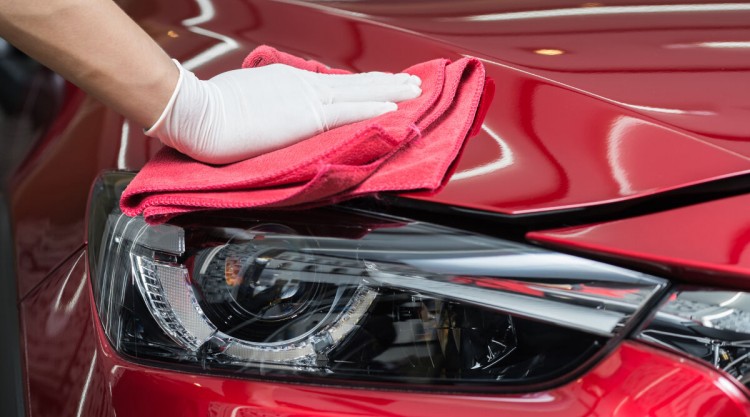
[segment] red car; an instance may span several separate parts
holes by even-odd
[[[335,67],[356,71],[396,71],[433,58],[479,57],[497,88],[480,133],[469,140],[450,183],[437,194],[388,194],[305,211],[217,211],[183,215],[157,227],[119,212],[119,194],[161,145],[84,93],[5,46],[0,64],[3,144],[0,204],[0,305],[2,408],[7,416],[581,416],[750,416],[750,112],[750,5],[743,3],[651,2],[447,1],[154,0],[120,3],[174,58],[203,78],[238,67],[249,50],[263,44]]]

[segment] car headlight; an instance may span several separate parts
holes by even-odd
[[[513,242],[431,224],[341,208],[318,209],[299,212],[222,212],[183,216],[166,225],[150,226],[141,218],[126,217],[117,210],[118,196],[132,175],[115,173],[103,176],[95,185],[90,211],[89,246],[94,294],[103,328],[115,349],[132,360],[180,367],[197,372],[226,373],[321,382],[348,381],[410,384],[492,387],[507,384],[527,384],[551,381],[577,368],[623,332],[666,285],[666,281],[645,274]]]

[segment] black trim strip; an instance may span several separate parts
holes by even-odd
[[[650,214],[743,194],[750,193],[750,173],[735,176],[684,187],[653,195],[638,197],[626,200],[583,207],[534,213],[511,215],[437,203],[389,194],[383,194],[376,198],[360,198],[341,204],[347,206],[382,212],[399,216],[418,219],[513,240],[526,242],[524,237],[527,232],[617,220]]]

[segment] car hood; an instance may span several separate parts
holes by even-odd
[[[439,57],[457,58],[468,54],[482,59],[497,87],[495,96],[480,134],[469,140],[454,176],[442,191],[434,195],[409,194],[411,198],[509,214],[524,214],[602,204],[645,196],[750,171],[750,82],[750,5],[743,3],[678,3],[648,4],[624,1],[603,3],[544,1],[464,1],[431,0],[416,2],[389,1],[371,2],[328,1],[310,2],[256,2],[238,39],[240,45],[266,43],[283,50],[324,61],[328,65],[362,71],[369,70],[397,71],[418,62]],[[203,27],[220,33],[229,26],[239,27],[235,17],[217,15],[214,21],[204,22]],[[274,26],[273,22],[291,22],[283,28]]]
[[[750,17],[750,3],[650,3],[622,0],[604,3],[551,0],[495,1],[479,0],[367,1],[333,1],[261,0],[241,3],[186,0],[163,0],[156,2],[129,2],[123,6],[173,56],[204,79],[238,66],[248,52],[261,44],[352,71],[398,71],[423,61],[443,57],[455,59],[468,55],[481,59],[497,88],[480,133],[469,140],[453,176],[445,188],[435,195],[407,194],[411,198],[511,215],[530,214],[597,205],[637,198],[750,172]],[[129,160],[127,151],[120,151],[122,166],[136,170],[149,158],[142,155],[141,139],[128,142],[137,155]]]

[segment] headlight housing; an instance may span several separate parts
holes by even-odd
[[[411,387],[441,385],[477,387],[520,386],[552,381],[581,366],[627,327],[665,287],[667,281],[648,275],[539,248],[430,224],[340,208],[275,213],[227,212],[183,216],[166,225],[150,226],[141,218],[126,217],[116,208],[119,195],[132,176],[115,172],[100,178],[91,198],[89,245],[94,294],[103,328],[115,350],[133,360],[194,371],[322,382],[339,382],[407,384]]]

